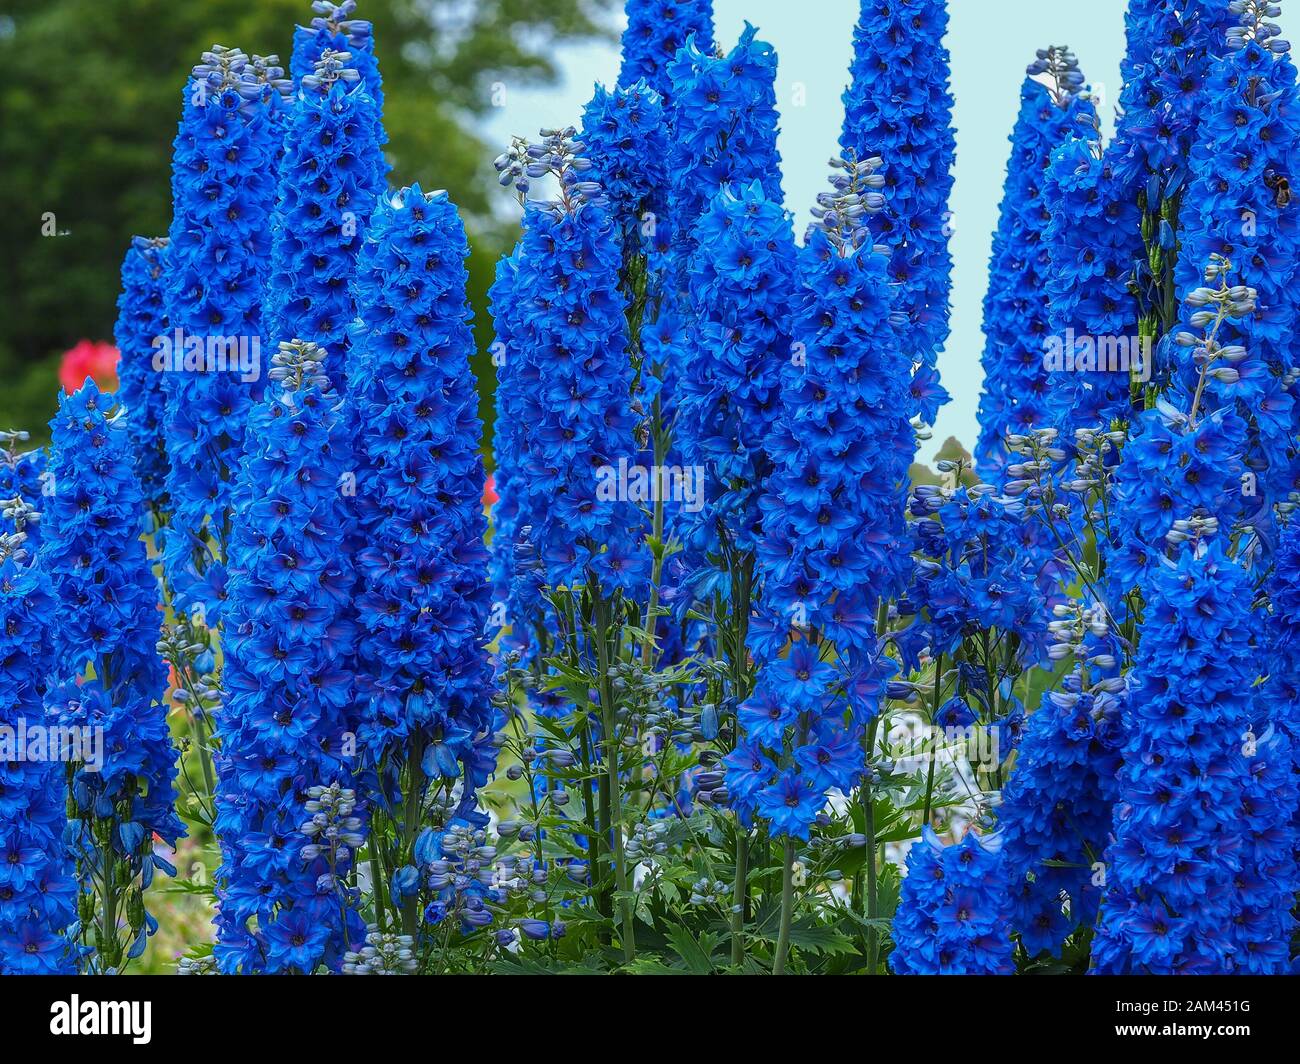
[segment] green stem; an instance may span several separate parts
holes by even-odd
[[[932,741],[928,765],[926,789],[924,798],[923,827],[929,825],[931,812],[935,773],[936,751]],[[941,690],[943,667],[943,654],[940,654],[936,660],[930,725],[932,730],[938,713]]]
[[[864,832],[866,839],[866,858],[865,862],[867,919],[873,921],[879,917],[879,906],[877,870],[877,848],[871,773],[871,758],[879,722],[879,718],[873,720],[868,728],[866,770],[861,789],[864,817]],[[878,951],[878,929],[872,922],[868,925],[867,936],[868,969],[871,974],[876,974]]]
[[[744,912],[748,871],[748,858],[749,844],[748,833],[737,823],[735,855],[735,881],[733,891],[733,909],[730,920],[732,939],[732,965],[737,966],[743,963],[745,955],[744,928]]]
[[[787,836],[784,845],[782,888],[779,932],[773,966],[772,975],[784,975],[788,956],[790,935],[793,913],[794,894],[793,879],[793,867],[795,855],[795,848],[793,840]]]
[[[616,717],[610,672],[609,623],[609,604],[602,594],[598,583],[594,581],[592,589],[599,674],[599,686],[604,737],[609,811],[609,842],[612,846],[615,866],[616,887],[621,897],[621,932],[625,961],[630,964],[636,957],[634,914],[632,899],[629,895],[623,837],[622,799],[619,766],[619,746],[616,733]]]

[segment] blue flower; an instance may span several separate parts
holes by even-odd
[[[166,489],[167,463],[164,430],[166,414],[162,374],[154,364],[157,342],[168,338],[165,296],[171,265],[167,238],[133,238],[121,268],[122,290],[117,302],[118,314],[114,337],[119,351],[119,396],[129,413],[128,423],[136,456],[136,467],[148,506],[161,507]]]
[[[470,364],[474,343],[466,295],[468,243],[457,211],[444,192],[425,194],[418,185],[384,197],[372,218],[354,286],[360,315],[353,327],[349,385],[358,418],[356,506],[363,546],[356,558],[358,580],[360,742],[384,786],[394,782],[406,761],[430,760],[424,774],[434,782],[463,778],[461,802],[472,810],[475,788],[487,781],[460,767],[473,765],[474,742],[490,728],[489,673],[484,645],[489,608],[478,397]],[[399,809],[401,794],[385,793],[385,799]]]
[[[140,535],[143,500],[127,425],[127,413],[114,396],[102,394],[91,380],[73,395],[63,397],[53,422],[49,472],[53,487],[43,519],[44,537],[38,561],[56,592],[55,621],[51,629],[51,681],[45,695],[47,710],[64,726],[95,729],[101,738],[102,765],[80,762],[71,776],[71,800],[77,818],[70,826],[70,846],[85,868],[124,868],[146,888],[155,868],[168,867],[152,853],[155,833],[170,847],[185,831],[174,810],[176,754],[165,717],[166,672],[155,647],[161,632],[157,585]],[[100,964],[115,968],[122,958],[119,944],[100,949]],[[129,923],[133,936],[145,930],[142,906]],[[114,841],[106,846],[102,841],[106,821]]]
[[[1044,343],[1051,329],[1046,285],[1050,272],[1050,253],[1042,235],[1051,217],[1045,206],[1044,185],[1052,151],[1065,140],[1082,115],[1092,113],[1092,101],[1079,93],[1077,83],[1082,77],[1072,54],[1054,47],[1039,54],[1043,57],[1031,70],[1048,67],[1055,77],[1053,90],[1031,77],[1022,84],[1020,110],[1012,135],[1004,193],[990,264],[991,285],[984,301],[985,349],[981,360],[985,373],[979,408],[980,436],[974,451],[980,472],[987,481],[1001,487],[1008,459],[1004,438],[1009,434],[1023,434],[1049,423],[1046,397],[1051,382],[1043,363]]]
[[[902,884],[892,929],[894,948],[888,959],[891,970],[898,975],[1005,975],[1013,972],[1005,867],[998,837],[981,838],[969,830],[955,845],[945,845],[927,825],[920,840],[912,844],[907,857],[907,874]]]
[[[1103,973],[1199,974],[1232,972],[1238,943],[1233,921],[1242,907],[1239,877],[1251,824],[1242,809],[1264,798],[1257,785],[1255,755],[1291,758],[1285,746],[1251,751],[1242,737],[1258,722],[1251,682],[1256,673],[1250,574],[1214,541],[1186,543],[1173,559],[1161,559],[1144,591],[1147,602],[1124,718],[1124,742],[1112,842],[1105,855],[1106,892],[1093,949],[1093,968]]]
[[[269,71],[254,67],[241,52],[213,46],[186,85],[172,165],[173,218],[168,243],[169,271],[163,310],[173,335],[182,337],[182,350],[170,350],[170,368],[164,375],[169,500],[172,511],[165,537],[165,568],[178,610],[212,627],[220,623],[227,532],[236,471],[244,450],[244,433],[251,406],[260,393],[260,362],[266,336],[262,308],[270,260],[271,226],[281,134],[276,124],[284,105],[279,92],[263,80]]]
[[[922,368],[933,369],[949,331],[951,262],[948,246],[955,137],[951,119],[953,103],[949,87],[949,53],[942,43],[947,27],[947,4],[941,0],[899,3],[894,0],[862,0],[860,17],[853,34],[854,54],[844,98],[845,115],[840,141],[843,153],[857,159],[883,158],[886,207],[870,221],[872,235],[890,251],[890,276],[901,288],[897,307],[908,322],[908,353]],[[923,405],[913,402],[910,413],[920,413]]]
[[[11,754],[0,760],[0,930],[0,974],[73,974],[78,954],[67,933],[76,919],[76,885],[63,843],[66,820],[62,765],[46,760],[31,760]],[[19,728],[44,725],[44,672],[55,603],[48,576],[21,554],[30,515],[25,507],[17,513],[16,530],[0,538],[0,725],[7,730],[8,742],[16,743]]]
[[[321,368],[321,348],[303,343],[281,345],[271,376],[276,383],[254,410],[249,425],[250,450],[241,466],[230,560],[231,578],[222,681],[227,697],[217,723],[219,742],[216,831],[222,843],[222,863],[218,872],[217,962],[225,972],[310,972],[322,964],[337,969],[349,944],[365,940],[354,891],[334,882],[330,863],[303,831],[313,788],[349,781],[355,767],[347,736],[354,732],[351,660],[356,644],[355,624],[348,615],[354,580],[350,560],[338,551],[348,526],[339,483],[352,458],[348,419]],[[315,609],[314,629],[293,626]],[[251,506],[259,497],[276,500],[268,509]]]
[[[642,80],[665,97],[669,96],[672,86],[668,67],[680,49],[690,43],[706,55],[712,48],[713,19],[712,0],[628,0],[626,7],[628,25],[622,36],[622,63],[619,79],[619,87],[628,87]]]

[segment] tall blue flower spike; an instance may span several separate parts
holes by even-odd
[[[200,625],[218,626],[225,597],[225,552],[228,548],[235,476],[244,450],[245,424],[263,386],[264,358],[269,353],[262,309],[270,259],[270,235],[276,188],[276,163],[283,146],[277,120],[283,98],[240,51],[214,46],[196,67],[185,90],[182,116],[174,147],[172,178],[173,218],[168,244],[169,272],[164,308],[172,342],[163,353],[170,518],[164,537],[165,569],[175,609]]]
[[[62,396],[54,419],[39,564],[55,592],[56,602],[48,660],[53,664],[46,699],[47,715],[68,727],[91,729],[103,756],[101,765],[84,755],[70,771],[68,846],[76,861],[90,913],[82,913],[82,925],[95,924],[96,970],[117,970],[125,958],[138,958],[158,922],[145,911],[142,896],[156,870],[175,871],[154,849],[154,836],[170,847],[186,832],[174,809],[177,753],[167,724],[166,670],[155,648],[162,628],[157,585],[141,535],[143,502],[123,404],[88,380],[74,395]],[[128,943],[119,942],[118,915],[124,916]],[[107,910],[95,897],[112,899]]]
[[[67,823],[63,766],[47,757],[29,758],[27,749],[17,750],[20,735],[43,728],[46,659],[54,613],[54,594],[47,574],[30,559],[25,534],[40,516],[24,498],[7,495],[0,499],[0,511],[8,530],[0,534],[0,722],[13,746],[0,761],[0,975],[74,974],[79,956],[71,936],[77,917],[77,887],[63,842]]]
[[[1008,434],[1022,434],[1051,423],[1046,398],[1052,380],[1044,365],[1045,347],[1051,328],[1046,286],[1052,269],[1045,233],[1051,218],[1043,194],[1051,153],[1068,138],[1081,117],[1093,113],[1093,103],[1082,90],[1083,76],[1073,55],[1062,45],[1040,50],[1022,86],[1020,111],[1011,137],[1011,149],[998,227],[994,235],[989,273],[991,281],[984,303],[984,380],[979,409],[980,434],[974,453],[983,480],[1001,486],[1009,459],[1005,441]]]
[[[384,188],[386,167],[382,158],[380,113],[346,52],[325,51],[312,72],[305,76],[289,123],[286,152],[282,162],[267,297],[267,330],[278,341],[302,339],[318,343],[341,362],[346,362],[350,326],[356,315],[352,282],[367,223]]]
[[[121,268],[122,291],[119,295],[115,339],[119,352],[119,396],[129,412],[128,425],[136,458],[136,466],[147,505],[154,512],[162,510],[166,489],[167,463],[165,437],[166,404],[163,389],[164,376],[153,364],[160,344],[168,340],[165,293],[170,266],[167,238],[133,238]]]
[[[273,361],[269,390],[250,415],[248,452],[241,466],[238,487],[239,510],[232,541],[223,684],[227,697],[218,721],[216,829],[223,851],[217,878],[217,962],[223,973],[310,973],[322,965],[337,971],[348,948],[364,941],[365,927],[357,913],[358,896],[349,879],[354,853],[364,840],[351,783],[359,755],[353,719],[356,626],[350,615],[355,582],[350,558],[338,550],[350,527],[340,486],[351,460],[350,424],[322,365],[324,350],[311,342],[283,342]],[[312,827],[326,797],[341,819],[333,847],[321,846]]]
[[[898,307],[909,318],[908,351],[917,366],[912,387],[911,412],[931,424],[947,396],[938,382],[937,357],[949,334],[951,276],[950,235],[953,230],[950,200],[955,152],[948,50],[942,44],[948,25],[947,0],[862,0],[860,18],[855,28],[851,81],[843,96],[845,114],[840,143],[843,152],[859,159],[884,158],[886,208],[871,221],[875,241],[891,249],[891,277],[903,288]]]
[[[1124,741],[1112,841],[1104,857],[1106,889],[1092,954],[1094,970],[1103,974],[1223,974],[1235,970],[1241,931],[1233,925],[1243,902],[1238,876],[1255,874],[1247,865],[1252,811],[1261,798],[1258,780],[1268,777],[1268,759],[1279,756],[1290,769],[1290,748],[1282,743],[1267,748],[1248,739],[1256,710],[1250,676],[1256,675],[1251,577],[1205,528],[1182,544],[1172,559],[1162,558],[1147,587],[1145,614],[1124,717]]]
[[[622,65],[618,81],[619,87],[629,87],[642,80],[664,97],[668,99],[673,91],[668,68],[680,49],[691,43],[702,53],[711,52],[713,45],[713,0],[629,0],[626,4],[627,26],[622,37]]]
[[[632,461],[636,422],[631,406],[632,369],[629,357],[624,295],[619,291],[620,239],[601,188],[583,176],[590,167],[574,146],[575,129],[543,131],[544,140],[530,149],[532,178],[554,173],[561,187],[558,200],[528,202],[513,289],[519,310],[511,326],[512,344],[504,354],[515,382],[519,427],[528,426],[518,437],[520,507],[532,524],[516,528],[516,549],[525,549],[541,563],[522,574],[526,586],[583,586],[596,579],[606,590],[635,588],[645,579],[647,566],[641,545],[642,517],[635,501],[618,498],[614,478],[620,458]],[[517,588],[519,607],[528,611],[530,591]]]
[[[1215,373],[1206,382],[1202,405],[1210,409],[1232,406],[1250,422],[1238,503],[1242,519],[1255,529],[1265,558],[1277,541],[1273,518],[1277,504],[1287,504],[1300,488],[1300,468],[1295,437],[1297,344],[1292,330],[1300,308],[1295,282],[1300,252],[1300,214],[1291,199],[1290,182],[1300,150],[1300,106],[1296,69],[1286,43],[1264,13],[1264,4],[1242,9],[1242,25],[1230,30],[1224,54],[1211,68],[1199,134],[1188,163],[1189,177],[1180,212],[1180,252],[1175,277],[1181,294],[1201,287],[1206,263],[1216,254],[1229,258],[1236,268],[1235,280],[1255,290],[1257,307],[1253,315],[1225,321],[1216,341],[1230,353],[1232,373]],[[1189,406],[1201,372],[1193,347],[1181,343],[1177,333],[1162,348],[1172,390]],[[1181,327],[1197,332],[1191,319],[1202,308],[1185,305]]]
[[[359,423],[357,505],[363,547],[356,558],[358,580],[360,744],[380,783],[379,805],[396,824],[404,822],[409,808],[424,808],[428,791],[458,788],[461,815],[475,818],[475,790],[487,781],[478,772],[473,750],[491,724],[485,632],[489,619],[487,525],[482,504],[484,480],[476,385],[469,363],[475,349],[470,308],[466,299],[468,243],[458,213],[445,192],[425,193],[417,185],[381,198],[361,255],[355,287],[359,316],[353,327],[349,384]],[[401,853],[396,866],[416,868],[413,853]],[[413,841],[419,831],[406,824],[405,837]]]

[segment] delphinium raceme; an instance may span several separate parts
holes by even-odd
[[[816,222],[799,257],[798,291],[792,298],[794,344],[782,363],[779,350],[761,349],[751,365],[772,365],[779,377],[777,417],[767,436],[772,469],[762,482],[756,577],[765,590],[748,640],[754,659],[763,664],[756,692],[738,708],[738,745],[724,758],[726,790],[745,827],[759,817],[783,844],[783,916],[775,966],[785,968],[792,901],[790,880],[797,839],[805,842],[833,787],[848,795],[864,773],[864,743],[869,757],[887,664],[881,661],[875,622],[880,605],[900,593],[909,566],[904,523],[905,483],[916,442],[906,411],[911,362],[897,338],[887,249],[872,246],[867,218],[882,208],[880,159],[834,159],[831,191],[819,197]],[[868,916],[876,918],[874,827],[869,827]],[[747,835],[738,828],[738,869],[747,865]],[[733,906],[743,912],[745,898],[740,871]],[[719,465],[713,460],[725,482],[745,473]],[[742,427],[761,424],[749,414],[739,422]],[[740,219],[729,231],[742,234],[746,222]],[[870,786],[864,782],[863,801],[870,808]],[[733,937],[739,941],[741,927],[733,919]],[[733,961],[744,955],[733,941]]]
[[[514,383],[520,426],[530,427],[517,436],[519,506],[530,522],[515,529],[516,576],[548,597],[546,613],[562,617],[551,625],[560,655],[593,679],[580,724],[587,757],[603,751],[601,847],[608,847],[619,891],[628,889],[623,850],[619,740],[611,666],[621,649],[623,621],[632,592],[644,586],[648,572],[641,509],[620,484],[619,465],[633,460],[637,447],[624,297],[619,290],[621,251],[618,231],[600,187],[582,176],[591,168],[577,151],[573,129],[543,131],[543,141],[529,149],[529,177],[553,176],[560,187],[557,200],[528,202],[513,289],[519,312],[511,325],[512,342],[505,354]],[[635,955],[631,897],[625,894],[621,920],[622,945],[629,960]],[[511,624],[536,624],[534,617],[518,617]]]
[[[698,43],[683,48],[669,65],[672,136],[668,171],[670,231],[658,233],[656,244],[671,241],[671,252],[665,267],[670,272],[669,285],[682,286],[696,239],[695,227],[717,194],[729,186],[739,189],[758,182],[767,198],[779,204],[782,198],[780,157],[777,148],[778,115],[776,109],[775,84],[777,56],[771,45],[757,38],[757,29],[747,24],[737,44],[725,55],[715,55]]]
[[[980,435],[974,453],[983,480],[1000,485],[1010,460],[1005,441],[1008,434],[1020,434],[1047,423],[1046,395],[1050,382],[1042,360],[1044,342],[1051,328],[1045,288],[1051,262],[1043,234],[1051,217],[1045,208],[1043,188],[1052,151],[1068,137],[1082,111],[1093,105],[1081,91],[1084,79],[1074,55],[1061,45],[1040,50],[1022,86],[1020,110],[1013,132],[998,228],[994,235],[990,267],[991,283],[984,302],[984,380],[979,409]],[[1050,77],[1050,85],[1037,79]]]
[[[142,953],[158,922],[144,910],[143,895],[158,869],[174,875],[174,868],[154,850],[155,838],[172,848],[185,830],[174,812],[176,757],[166,718],[166,671],[155,649],[161,626],[156,584],[141,536],[143,501],[123,405],[89,381],[73,395],[61,397],[59,411],[51,422],[52,440],[39,566],[48,576],[57,598],[49,654],[52,677],[46,696],[47,713],[62,725],[83,729],[92,742],[67,762],[70,824],[66,838],[81,882],[80,929],[82,944],[95,946],[91,964],[97,972],[118,971]]]
[[[351,57],[348,65],[358,73],[367,95],[381,115],[384,101],[381,76],[374,52],[373,25],[367,20],[356,18],[356,0],[345,0],[338,4],[325,0],[312,0],[311,9],[315,13],[308,26],[295,26],[289,72],[295,85],[300,86],[305,78],[316,73],[317,65],[327,52],[347,52]],[[380,130],[381,144],[386,138]]]
[[[1140,229],[1126,273],[1127,292],[1137,297],[1138,313],[1134,332],[1096,330],[1093,342],[1109,337],[1129,337],[1128,366],[1112,367],[1109,383],[1119,392],[1119,380],[1127,368],[1131,404],[1137,409],[1150,403],[1150,393],[1159,389],[1167,368],[1161,365],[1159,344],[1175,323],[1180,293],[1174,277],[1181,223],[1181,208],[1188,179],[1188,161],[1208,105],[1207,80],[1212,57],[1222,52],[1227,30],[1235,21],[1225,0],[1131,0],[1126,17],[1127,49],[1120,68],[1122,81],[1115,135],[1106,152],[1109,188],[1104,197],[1108,203],[1137,204]]]
[[[929,826],[925,826],[920,840],[912,843],[892,925],[893,950],[888,957],[891,970],[898,975],[1008,975],[1014,972],[1008,917],[1008,884],[998,836],[982,837],[969,830],[958,843],[945,845]]]
[[[167,463],[164,427],[166,416],[162,374],[153,366],[158,343],[168,339],[165,294],[170,264],[167,238],[133,238],[121,268],[122,290],[117,302],[118,314],[114,337],[121,356],[119,364],[119,397],[129,412],[128,425],[136,456],[136,466],[147,506],[156,527],[165,509]]]
[[[1235,945],[1234,912],[1239,903],[1236,879],[1248,826],[1242,816],[1243,791],[1250,771],[1243,736],[1250,731],[1254,697],[1248,677],[1255,676],[1251,579],[1248,572],[1227,555],[1212,525],[1203,524],[1155,570],[1148,587],[1144,621],[1124,717],[1123,763],[1111,845],[1105,856],[1106,893],[1092,953],[1094,970],[1104,973],[1197,974],[1231,972]]]
[[[349,343],[348,328],[356,316],[351,285],[367,222],[384,187],[385,167],[382,156],[379,112],[347,53],[326,50],[317,61],[313,73],[304,76],[288,128],[285,154],[281,167],[270,275],[267,282],[267,332],[278,339],[304,338],[322,346],[343,365]]]
[[[643,80],[663,97],[670,98],[673,84],[668,69],[680,49],[690,42],[702,53],[711,52],[713,45],[713,0],[629,0],[626,4],[627,26],[622,37],[622,63],[618,82],[621,87],[629,87]]]
[[[1130,370],[1141,366],[1098,357],[1099,338],[1121,338],[1127,346],[1138,343],[1138,305],[1128,286],[1135,258],[1142,254],[1140,211],[1114,175],[1111,153],[1104,153],[1095,113],[1083,113],[1073,136],[1052,153],[1044,185],[1044,202],[1049,218],[1044,238],[1049,250],[1050,269],[1046,277],[1050,329],[1041,354],[1050,382],[1046,400],[1051,423],[1068,444],[1078,427],[1106,431],[1116,419],[1124,419],[1130,410]]]
[[[1243,281],[1256,291],[1257,312],[1245,318],[1225,320],[1215,339],[1222,349],[1249,351],[1250,358],[1235,357],[1207,380],[1205,403],[1234,405],[1251,423],[1239,502],[1242,517],[1263,534],[1266,547],[1274,543],[1272,508],[1300,487],[1300,474],[1293,429],[1295,394],[1293,324],[1300,309],[1294,283],[1300,240],[1300,209],[1291,202],[1290,179],[1300,147],[1300,98],[1297,94],[1295,65],[1268,14],[1277,6],[1240,2],[1230,5],[1242,24],[1230,32],[1226,53],[1211,67],[1205,108],[1189,163],[1190,175],[1181,210],[1181,248],[1176,275],[1179,291],[1188,292],[1200,285],[1205,265],[1216,252],[1231,257]],[[1201,369],[1174,337],[1167,345],[1169,369],[1176,391],[1191,394]]]
[[[445,192],[424,193],[418,185],[383,197],[372,218],[354,282],[359,318],[353,327],[349,387],[357,412],[357,509],[363,546],[356,558],[358,580],[360,745],[378,780],[371,839],[382,851],[387,877],[374,868],[380,930],[388,930],[384,909],[391,904],[405,934],[415,934],[420,905],[414,850],[429,793],[460,787],[458,800],[465,813],[473,810],[476,787],[483,785],[473,748],[491,723],[484,635],[489,616],[480,420],[470,358],[475,349],[466,294],[468,243],[458,213]]]
[[[169,270],[164,310],[174,343],[164,377],[168,474],[166,485],[171,511],[165,536],[165,570],[175,609],[202,627],[218,625],[225,596],[225,551],[229,541],[232,496],[249,412],[260,391],[264,357],[263,296],[270,260],[270,232],[276,185],[275,163],[282,142],[271,117],[282,102],[257,75],[242,52],[215,46],[196,68],[185,90],[182,117],[175,142],[172,174],[173,218],[168,246]]]
[[[874,241],[891,248],[891,276],[903,288],[898,307],[911,324],[907,340],[916,368],[912,386],[911,413],[929,425],[948,396],[938,381],[937,356],[949,334],[951,265],[948,243],[953,230],[950,200],[955,147],[949,79],[949,54],[942,42],[948,26],[947,0],[862,0],[859,20],[855,28],[851,80],[843,96],[845,115],[840,141],[842,150],[857,158],[880,157],[886,161],[886,208],[871,221]]]
[[[27,735],[44,726],[45,661],[54,615],[54,598],[48,575],[32,561],[26,541],[27,528],[34,527],[38,516],[29,501],[8,494],[0,500],[6,530],[0,533],[0,729],[4,729],[0,750],[0,975],[75,973],[78,957],[71,938],[77,916],[77,887],[63,842],[66,820],[63,767],[44,737],[38,750]]]
[[[274,358],[266,396],[256,405],[249,422],[249,451],[241,467],[238,489],[239,510],[232,541],[230,607],[225,630],[223,683],[227,697],[220,712],[216,831],[223,851],[215,887],[218,903],[216,957],[223,973],[310,973],[322,965],[338,970],[346,950],[365,941],[365,927],[358,914],[352,864],[365,826],[340,828],[336,846],[325,848],[301,828],[315,816],[313,788],[350,787],[359,754],[349,717],[355,694],[350,670],[357,634],[349,613],[355,585],[350,560],[338,550],[349,528],[339,484],[351,455],[348,421],[322,365],[323,349],[306,341],[283,342]]]
[[[1102,856],[1111,829],[1113,804],[1116,799],[1124,680],[1117,670],[1117,654],[1106,611],[1093,603],[1059,603],[1053,608],[1051,661],[1074,659],[1075,670],[1061,682],[1060,689],[1047,692],[1038,708],[1027,717],[1011,777],[1003,791],[997,819],[1011,898],[1010,920],[1028,959],[1059,953],[1068,936],[1078,928],[1090,928],[1095,921],[1104,883]]]

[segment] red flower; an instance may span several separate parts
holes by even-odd
[[[482,500],[484,508],[490,510],[493,505],[499,500],[499,496],[495,488],[495,474],[489,474],[485,482],[484,490]]]
[[[101,391],[112,391],[117,389],[117,365],[120,357],[118,349],[109,343],[83,339],[62,355],[59,370],[59,381],[66,393],[71,394],[84,384],[87,377],[93,378]]]

